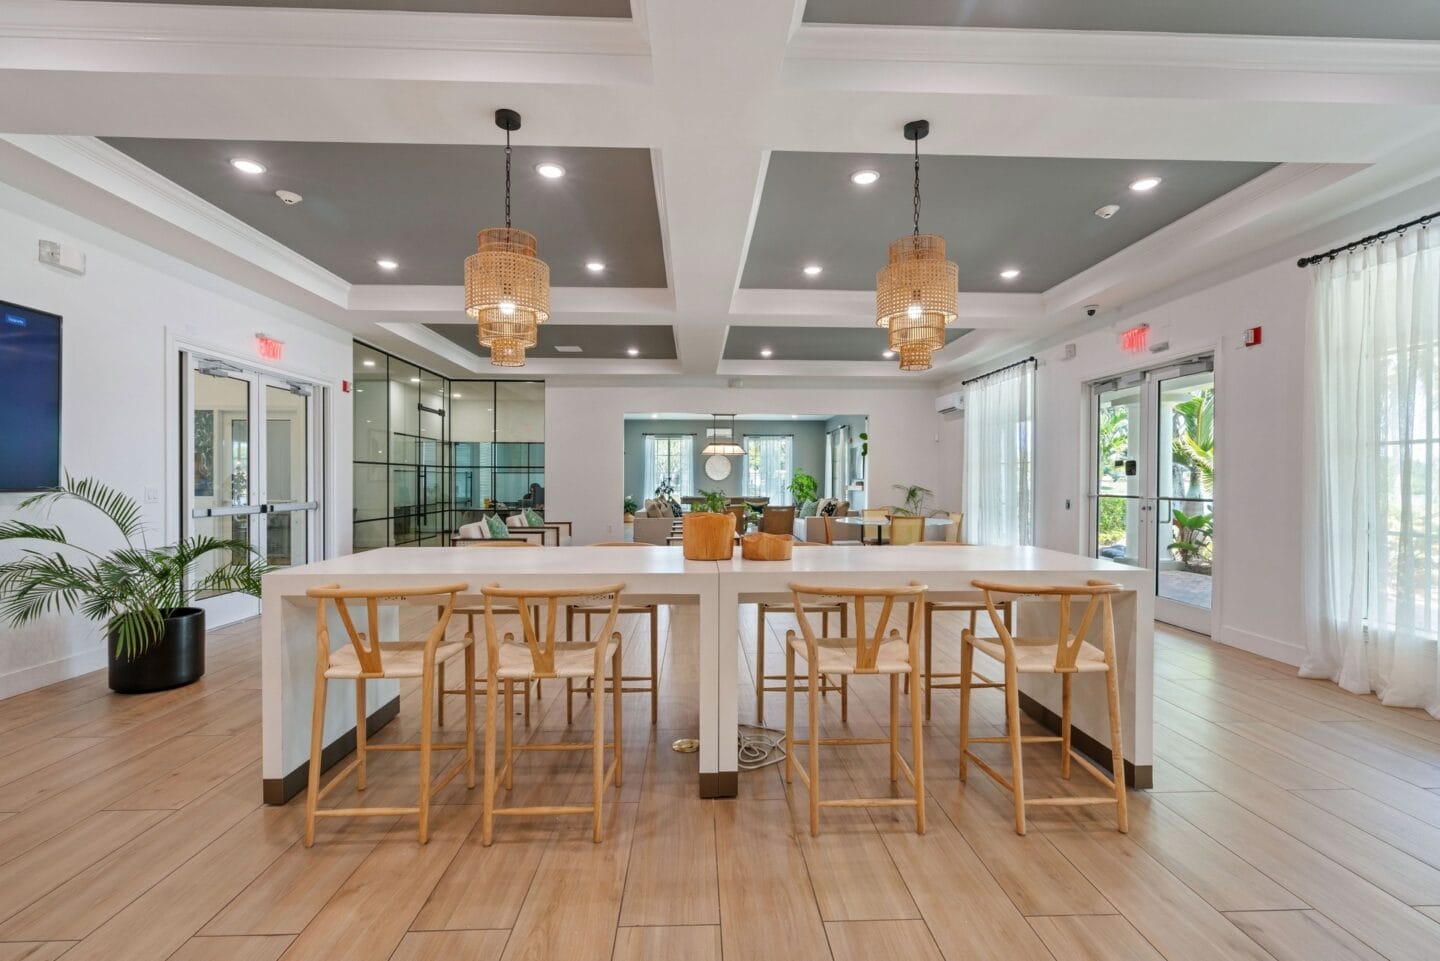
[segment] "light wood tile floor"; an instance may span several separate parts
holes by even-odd
[[[107,692],[103,673],[85,676],[0,702],[0,960],[208,961],[481,959],[546,961],[946,959],[950,961],[1169,961],[1343,959],[1430,961],[1440,957],[1440,724],[1418,711],[1392,710],[1269,662],[1162,626],[1156,637],[1156,789],[1132,794],[1132,833],[1119,836],[1106,809],[1036,810],[1028,837],[1014,836],[1006,796],[979,775],[963,786],[956,776],[957,695],[938,691],[926,739],[930,833],[917,838],[908,809],[827,812],[821,839],[807,836],[803,796],[788,797],[777,767],[742,775],[739,799],[708,802],[695,797],[695,756],[672,753],[669,743],[696,730],[694,615],[664,615],[660,725],[650,728],[645,696],[627,697],[625,784],[607,810],[607,842],[590,844],[588,818],[499,821],[493,848],[478,845],[478,795],[454,781],[434,810],[430,845],[418,848],[409,818],[322,822],[314,849],[301,847],[302,799],[278,809],[260,805],[258,622],[212,631],[207,677],[184,690],[128,699]],[[527,754],[516,771],[516,801],[583,804],[590,784],[583,756]],[[884,753],[841,747],[825,754],[821,778],[841,791],[886,791]],[[363,804],[404,805],[413,797],[414,757],[377,754]],[[851,700],[850,734],[878,734],[885,719],[885,682],[858,680]],[[554,741],[566,731],[562,691],[552,683],[519,738]],[[1026,757],[1031,792],[1067,792],[1053,755],[1038,747]],[[418,696],[413,684],[403,690],[402,714],[377,740],[415,737]],[[741,719],[753,718],[753,633],[742,638]],[[988,691],[976,696],[977,733],[1000,733],[1000,698]],[[646,659],[646,631],[640,617],[624,620],[629,668]],[[958,623],[939,616],[936,657],[953,670]],[[770,666],[781,664],[785,617],[772,617],[766,641]],[[820,709],[827,732],[840,728],[837,696]],[[578,701],[575,729],[588,732],[589,705]],[[768,717],[783,719],[783,695],[770,694]],[[360,803],[354,791],[339,789],[334,804]],[[456,699],[449,728],[463,715]]]

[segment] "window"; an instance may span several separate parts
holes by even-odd
[[[827,433],[827,459],[825,483],[825,496],[833,498],[845,498],[849,483],[849,427],[842,426]]]
[[[971,541],[985,545],[1030,545],[1033,541],[1034,361],[1026,361],[971,381],[966,385],[965,412],[964,505]]]
[[[671,486],[677,496],[693,494],[693,437],[689,435],[668,435],[646,434],[645,439],[644,486],[643,497],[652,497],[656,489],[664,482]]]
[[[790,498],[789,488],[793,467],[793,436],[753,436],[747,435],[744,439],[743,495],[750,497],[768,497],[773,504],[789,503]]]

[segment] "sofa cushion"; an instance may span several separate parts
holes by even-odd
[[[544,519],[539,513],[532,509],[525,509],[524,514],[527,522],[526,526],[536,528],[544,526]]]
[[[798,512],[798,518],[807,518],[816,516],[818,506],[818,502],[813,500],[807,500],[800,505]]]
[[[509,534],[507,522],[498,515],[488,515],[486,520],[490,533],[491,539],[509,539]]]
[[[505,523],[507,528],[522,528],[530,526],[523,512],[520,512],[509,516],[505,518]]]
[[[462,525],[459,529],[458,536],[467,539],[489,539],[489,530],[488,526],[484,521]]]

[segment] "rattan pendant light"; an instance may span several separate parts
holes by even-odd
[[[929,134],[928,120],[917,120],[904,124],[904,136],[914,144],[913,234],[890,243],[888,264],[876,274],[876,325],[888,330],[888,347],[897,353],[901,371],[923,371],[932,367],[932,353],[945,345],[945,328],[957,319],[958,266],[945,259],[945,239],[940,235],[920,233],[920,191],[918,142]]]
[[[496,125],[505,131],[505,227],[484,228],[477,236],[477,252],[465,259],[465,310],[478,324],[477,336],[481,345],[490,349],[492,365],[500,367],[524,367],[526,349],[536,346],[538,325],[549,320],[549,267],[538,258],[536,239],[531,233],[511,227],[511,132],[520,129],[521,117],[515,110],[499,109],[495,115]]]

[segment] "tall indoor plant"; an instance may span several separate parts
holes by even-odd
[[[61,527],[16,520],[0,523],[0,541],[25,541],[56,546],[48,551],[31,545],[0,566],[0,618],[18,628],[48,613],[69,610],[103,623],[107,631],[110,688],[123,693],[138,693],[180,686],[197,680],[204,672],[204,611],[191,605],[198,595],[222,592],[240,592],[258,596],[265,566],[246,542],[203,536],[189,537],[171,546],[147,547],[141,509],[136,500],[91,478],[74,478],[67,473],[60,488],[31,496],[21,503],[21,509],[70,501],[87,505],[111,523],[124,544],[105,553],[72,543]],[[203,560],[219,554],[219,564],[210,572],[191,577],[192,570]]]

